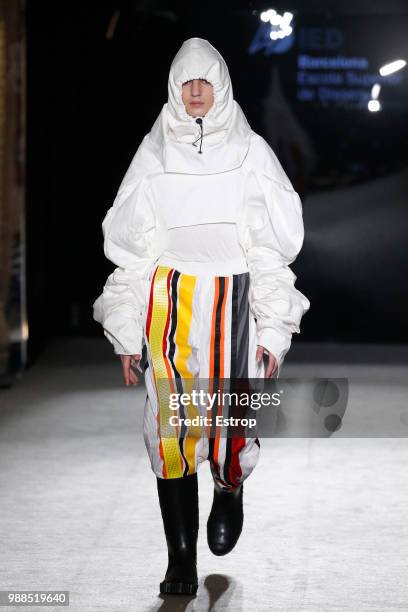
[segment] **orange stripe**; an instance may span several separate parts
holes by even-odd
[[[224,294],[223,300],[221,308],[221,323],[220,328],[221,332],[220,335],[220,378],[224,378],[224,368],[225,338],[225,316],[226,304],[228,293],[229,281],[228,277],[225,277],[225,281]]]
[[[159,449],[160,457],[162,461],[162,474],[165,479],[167,476],[167,472],[165,464],[164,455],[164,451],[162,443],[162,438],[161,440],[160,434],[158,434],[159,440]],[[156,418],[156,419],[159,424],[159,411]]]
[[[221,305],[220,328],[220,369],[219,367],[220,375],[221,380],[224,376],[224,365],[225,343],[225,311],[228,292],[228,279],[226,276],[224,279],[225,282],[223,299]],[[220,438],[219,433],[222,427],[223,426],[216,427],[216,437],[214,445],[214,459],[218,464],[219,450]],[[217,414],[222,415],[223,409],[222,402],[220,407],[219,405]],[[220,380],[220,388],[221,394],[223,389],[223,384]],[[219,292],[219,280],[217,276],[218,294]],[[215,328],[214,331],[214,337],[215,335]]]

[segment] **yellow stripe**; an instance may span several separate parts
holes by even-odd
[[[190,356],[192,348],[189,344],[188,339],[192,318],[192,307],[194,290],[196,281],[196,277],[191,275],[181,274],[179,281],[179,296],[177,316],[177,327],[175,336],[175,340],[178,348],[175,363],[177,370],[183,378],[191,378],[193,376],[187,367],[187,361]]]
[[[179,450],[178,441],[178,433],[176,427],[170,425],[169,419],[174,413],[169,406],[169,394],[174,391],[173,381],[169,379],[168,370],[166,366],[167,356],[163,354],[163,341],[169,310],[167,283],[167,277],[171,268],[163,266],[158,266],[154,280],[153,293],[152,316],[151,322],[149,341],[154,370],[159,407],[160,427],[160,433],[162,445],[167,478],[176,478],[182,476],[182,461]]]
[[[175,478],[182,477],[183,462],[180,451],[177,428],[169,423],[169,417],[174,416],[180,416],[178,411],[171,410],[169,406],[169,394],[177,391],[174,381],[174,374],[167,356],[163,354],[163,340],[165,333],[166,323],[170,314],[168,300],[167,278],[171,268],[166,266],[158,266],[156,273],[153,290],[152,316],[149,341],[154,370],[159,406],[160,433],[166,472],[166,478]],[[180,273],[178,288],[177,319],[177,325],[174,338],[176,346],[175,363],[176,368],[182,378],[184,392],[189,393],[193,390],[195,383],[195,377],[188,368],[187,363],[193,349],[188,341],[191,326],[193,311],[193,300],[196,281],[195,276]],[[196,472],[195,457],[195,451],[196,445],[201,436],[202,430],[201,426],[191,426],[187,430],[184,442],[184,454],[188,464],[188,474]],[[190,404],[185,407],[187,417],[192,418],[200,414],[194,405]],[[169,319],[169,329],[171,325],[171,319]]]
[[[176,359],[176,367],[182,378],[184,392],[189,394],[193,390],[195,383],[194,375],[188,370],[187,362],[192,352],[192,348],[188,341],[188,338],[191,326],[193,310],[193,299],[196,282],[196,277],[188,274],[181,274],[179,284],[179,297],[177,317],[177,327],[175,339],[178,348]],[[188,473],[191,474],[195,472],[197,468],[195,464],[195,453],[196,445],[201,436],[202,430],[201,426],[196,426],[190,425],[187,430],[184,442],[184,454],[188,464]],[[197,407],[190,403],[186,407],[186,417],[193,418],[200,415]]]

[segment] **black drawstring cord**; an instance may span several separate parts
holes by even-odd
[[[200,136],[191,144],[194,146],[198,146],[195,144],[197,141],[197,140],[201,139],[200,144],[200,148],[198,152],[199,153],[201,154],[202,152],[201,148],[202,146],[203,131],[202,120],[201,118],[197,118],[196,121],[200,126],[201,130]]]

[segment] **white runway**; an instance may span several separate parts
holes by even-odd
[[[408,610],[407,568],[408,564],[408,444],[408,373],[402,350],[400,364],[393,364],[386,355],[398,354],[398,350],[372,347],[367,364],[346,364],[359,349],[350,347],[346,359],[336,358],[336,346],[325,352],[309,345],[295,346],[282,370],[281,376],[329,376],[349,378],[349,403],[342,436],[348,431],[351,437],[261,439],[261,458],[252,476],[246,481],[244,500],[245,522],[243,535],[233,553],[221,559],[210,554],[206,542],[206,522],[212,499],[212,483],[208,463],[200,467],[199,589],[197,599],[160,597],[157,589],[166,569],[166,549],[153,473],[148,462],[141,431],[145,388],[126,388],[122,382],[119,358],[113,355],[107,340],[67,340],[52,345],[10,390],[0,391],[0,522],[1,556],[0,590],[69,590],[71,611],[213,611],[362,612]],[[378,436],[384,426],[389,437],[353,437],[354,425],[374,425]],[[11,607],[3,610],[59,610],[65,608]]]

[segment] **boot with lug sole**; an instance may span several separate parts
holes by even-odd
[[[160,584],[160,593],[165,594],[188,595],[195,595],[198,587],[197,568],[197,542],[199,523],[198,492],[198,484],[197,473],[179,478],[171,479],[157,478],[157,486],[161,511],[168,550],[168,568],[164,579]]]
[[[212,508],[207,523],[207,538],[209,547],[213,554],[219,556],[225,555],[232,551],[236,544],[242,531],[243,523],[243,484],[232,490],[224,489],[215,483],[214,486],[214,496]]]

